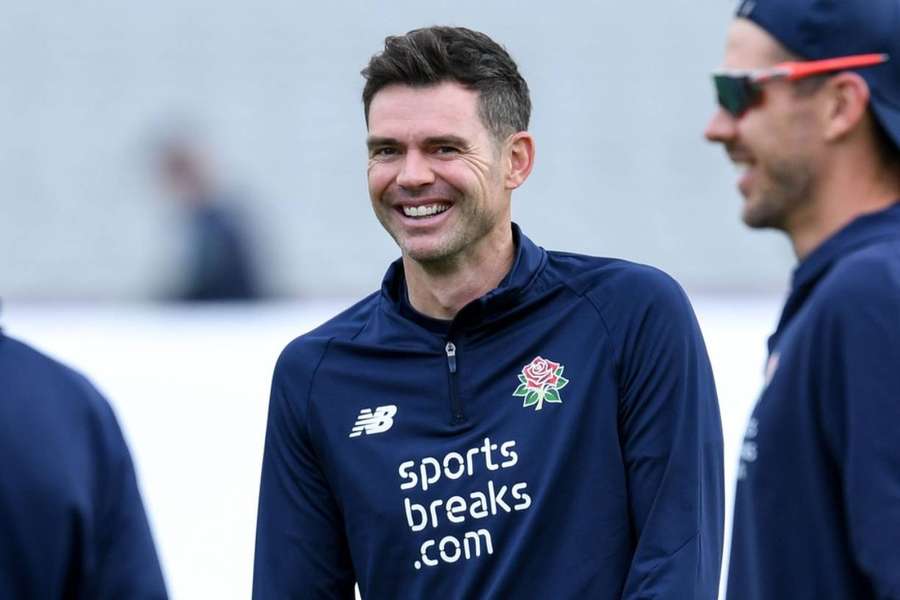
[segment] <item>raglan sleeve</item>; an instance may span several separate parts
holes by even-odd
[[[308,399],[312,376],[322,356],[323,349],[300,338],[285,349],[276,365],[271,390],[261,478],[254,565],[253,600],[286,600],[290,599],[329,600],[353,600],[355,579],[339,507],[323,471],[310,435]]]
[[[88,588],[87,596],[99,600],[126,598],[137,600],[165,600],[168,596],[163,576],[139,487],[132,457],[113,409],[94,387],[85,380],[82,382],[84,393],[89,396],[93,410],[92,430],[96,437],[94,463],[101,484],[98,488],[97,505],[96,566],[93,575],[86,584]]]
[[[900,600],[900,499],[900,439],[897,432],[900,421],[900,269],[885,272],[883,266],[857,265],[852,275],[828,303],[825,320],[819,329],[826,337],[817,346],[822,354],[821,377],[811,382],[823,403],[819,414],[832,454],[837,457],[842,485],[844,513],[853,559],[879,600]]]
[[[712,600],[717,599],[723,536],[723,443],[719,410],[713,375],[700,329],[688,299],[676,282],[660,271],[648,268],[634,275],[626,299],[609,319],[620,348],[618,371],[620,392],[619,415],[620,441],[626,472],[632,530],[636,545],[622,594],[623,600]]]

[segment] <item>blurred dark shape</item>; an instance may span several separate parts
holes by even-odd
[[[4,336],[0,329],[0,599],[58,599],[67,598],[164,600],[167,594],[129,452],[115,416],[109,404],[83,376],[22,343]]]
[[[197,144],[184,137],[173,136],[163,142],[160,148],[160,171],[164,184],[186,210],[188,223],[188,252],[183,270],[184,283],[175,298],[186,301],[226,301],[259,299],[260,293],[250,234],[236,205],[236,198],[220,189],[212,174],[209,163]]]

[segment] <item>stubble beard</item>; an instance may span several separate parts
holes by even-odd
[[[423,244],[418,243],[417,236],[407,236],[403,231],[403,226],[393,212],[394,208],[387,208],[379,203],[375,211],[377,219],[399,247],[403,256],[411,259],[430,269],[443,270],[451,267],[459,261],[466,249],[483,237],[495,226],[495,219],[489,213],[478,210],[470,200],[461,196],[454,197],[452,209],[456,214],[452,216],[454,221],[447,224],[433,243]]]
[[[811,201],[813,192],[814,170],[808,161],[798,160],[782,160],[760,165],[765,180],[754,198],[745,199],[742,220],[747,226],[755,229],[770,228],[788,232],[792,218],[798,210]]]

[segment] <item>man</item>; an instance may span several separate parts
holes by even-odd
[[[260,298],[254,249],[245,218],[235,204],[233,195],[224,191],[216,180],[208,158],[198,143],[185,133],[174,132],[163,140],[159,149],[159,172],[163,185],[183,207],[187,226],[187,248],[181,286],[174,298],[184,301],[252,301]]]
[[[79,374],[0,332],[0,598],[19,599],[165,600],[167,594],[127,448],[111,408],[90,383]]]
[[[535,143],[527,130],[530,108],[528,89],[507,51],[483,34],[460,28],[433,27],[390,38],[365,69],[364,104],[368,127],[368,184],[374,211],[403,254],[388,270],[381,290],[287,347],[275,369],[262,474],[254,583],[254,598],[352,599],[355,580],[365,598],[471,598],[714,599],[717,591],[722,525],[722,440],[713,380],[698,326],[683,291],[658,270],[619,261],[543,251],[510,222],[510,198],[532,171]]]
[[[900,598],[900,390],[900,45],[900,2],[896,0],[758,0],[743,3],[728,35],[724,70],[715,76],[721,107],[706,130],[707,139],[723,144],[731,159],[743,169],[738,186],[744,198],[743,219],[750,227],[780,229],[789,237],[799,262],[778,328],[770,340],[765,386],[746,433],[738,481],[728,584],[729,599],[817,598],[858,600]]]

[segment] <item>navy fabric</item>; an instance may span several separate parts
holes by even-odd
[[[756,406],[746,434],[738,481],[728,585],[728,600],[757,600],[783,598],[830,600],[900,599],[900,353],[900,203],[884,211],[858,218],[811,253],[795,270],[792,289],[775,334],[769,339],[769,381]]]
[[[751,20],[767,31],[791,52],[807,60],[815,60],[859,54],[882,53],[890,55],[888,62],[872,67],[861,68],[857,71],[868,83],[871,94],[870,103],[877,119],[884,127],[896,146],[900,149],[900,0],[744,0],[739,4],[737,15]]]
[[[440,323],[419,314],[405,301],[402,262],[393,263],[380,290],[324,325],[290,343],[278,360],[273,380],[261,483],[253,595],[255,599],[351,599],[356,580],[365,599],[444,598],[715,599],[718,587],[723,527],[722,435],[714,383],[701,334],[685,294],[673,280],[658,270],[622,261],[543,251],[513,227],[518,253],[513,269],[499,287],[463,308],[451,323]],[[542,381],[546,396],[513,395]],[[548,366],[541,381],[525,366]],[[377,424],[362,427],[369,412]]]
[[[235,209],[229,205],[227,199],[216,197],[198,201],[191,213],[189,225],[191,235],[185,287],[179,298],[188,301],[224,301],[257,299],[260,295],[252,249],[246,228]]]
[[[29,347],[0,333],[0,599],[42,600],[76,599],[93,600],[165,600],[167,594],[127,448],[110,406],[82,376]]]

